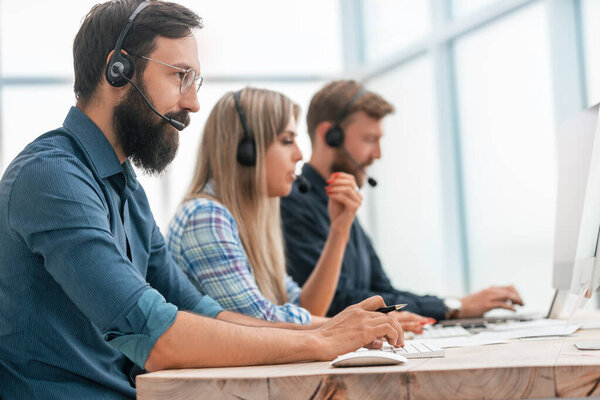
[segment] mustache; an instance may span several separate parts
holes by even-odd
[[[180,111],[174,112],[170,112],[165,114],[166,117],[180,122],[184,124],[185,128],[186,127],[190,124],[190,120],[189,111],[182,110]],[[168,122],[163,120],[162,123],[164,124],[168,124]]]
[[[363,163],[362,167],[365,168],[369,167],[370,166],[374,163],[375,160],[374,159],[370,159],[370,160],[364,163]]]

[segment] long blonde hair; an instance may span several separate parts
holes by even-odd
[[[233,91],[226,93],[216,104],[207,119],[198,153],[197,162],[193,179],[184,201],[200,197],[207,197],[204,191],[209,181],[213,186],[216,198],[232,213],[238,227],[240,237],[259,289],[265,297],[275,304],[284,304],[288,300],[284,281],[285,271],[285,257],[279,205],[279,198],[268,198],[265,157],[268,148],[285,129],[292,117],[298,120],[300,107],[281,93],[268,90],[247,87],[240,92],[240,103],[246,117],[247,124],[256,144],[256,165],[252,167],[243,166],[236,159],[238,142],[245,136],[235,104]]]

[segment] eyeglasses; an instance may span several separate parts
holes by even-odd
[[[196,76],[196,71],[191,68],[186,69],[182,68],[160,61],[144,56],[134,56],[147,60],[176,69],[182,72],[184,74],[180,79],[180,93],[184,96],[195,83],[196,87],[196,92],[198,92],[203,83],[204,78],[201,76]]]

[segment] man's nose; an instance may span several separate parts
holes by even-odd
[[[200,108],[199,104],[197,90],[196,92],[195,87],[191,87],[186,94],[182,95],[180,104],[181,108],[186,109],[193,113],[198,112]]]
[[[378,141],[375,147],[373,152],[372,153],[372,157],[375,159],[380,159],[382,155],[380,143]]]

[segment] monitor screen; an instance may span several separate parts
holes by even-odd
[[[598,285],[595,269],[600,269],[595,257],[599,255],[598,242],[600,227],[600,135],[598,123],[599,106],[597,105],[582,112],[562,126],[557,132],[558,160],[557,204],[554,250],[553,288],[568,290],[578,295],[586,283],[593,291]]]

